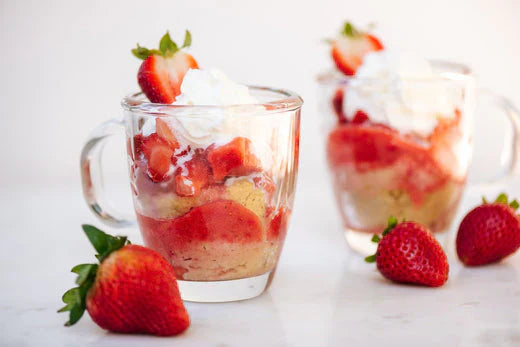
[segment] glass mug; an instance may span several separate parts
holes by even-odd
[[[415,221],[423,224],[437,235],[448,230],[454,218],[465,187],[473,149],[473,121],[477,96],[491,97],[493,103],[507,114],[514,126],[513,151],[506,172],[513,173],[516,169],[519,145],[516,140],[519,133],[520,114],[507,100],[489,93],[476,90],[474,78],[469,68],[460,64],[432,60],[432,67],[439,77],[432,80],[406,79],[395,81],[357,78],[340,75],[336,72],[327,72],[318,76],[320,96],[319,105],[325,127],[327,159],[335,196],[342,220],[347,241],[351,248],[363,254],[374,254],[377,245],[370,241],[372,234],[381,232],[386,227],[389,216]],[[428,117],[433,107],[435,118]]]
[[[260,87],[249,87],[250,93],[260,101],[255,105],[208,106],[152,104],[140,93],[123,98],[124,119],[107,121],[94,130],[83,149],[81,159],[83,192],[90,209],[105,223],[114,227],[132,226],[136,221],[124,219],[106,203],[103,189],[100,159],[104,141],[125,129],[126,134],[130,179],[137,222],[146,245],[162,255],[173,265],[183,300],[203,302],[218,302],[248,299],[261,294],[270,285],[282,249],[293,204],[298,166],[301,98],[292,92]]]

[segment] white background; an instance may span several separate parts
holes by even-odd
[[[361,25],[377,22],[377,32],[388,47],[415,51],[427,57],[447,59],[467,63],[477,72],[480,83],[520,103],[520,0],[455,1],[451,0],[419,1],[415,0],[369,1],[322,0],[318,1],[231,1],[11,1],[1,0],[0,5],[0,97],[2,124],[0,140],[0,185],[39,183],[66,183],[79,185],[79,155],[81,147],[89,132],[102,121],[120,115],[119,101],[124,95],[137,90],[136,73],[140,62],[129,51],[138,43],[153,48],[167,29],[180,42],[187,27],[193,34],[192,53],[203,67],[218,67],[234,79],[246,83],[293,89],[304,98],[301,144],[300,189],[320,183],[326,188],[322,141],[318,126],[320,116],[317,111],[315,75],[331,65],[328,48],[321,40],[334,35],[347,18]],[[126,179],[124,161],[114,155],[113,174],[115,178]],[[495,137],[481,138],[477,141],[491,143],[500,139]],[[112,146],[123,153],[122,142]]]
[[[319,132],[320,117],[316,105],[316,73],[331,66],[328,49],[321,39],[335,35],[345,18],[361,25],[376,21],[378,32],[386,46],[415,51],[427,57],[465,62],[476,70],[480,83],[512,99],[518,106],[520,99],[520,0],[457,1],[451,0],[420,1],[416,0],[222,1],[0,1],[0,121],[0,345],[142,345],[147,344],[284,346],[350,345],[447,346],[518,346],[520,313],[520,252],[502,263],[480,269],[465,269],[453,254],[454,229],[448,236],[447,252],[450,263],[450,278],[446,285],[438,290],[389,284],[357,255],[350,253],[342,235],[323,159],[323,134]],[[61,305],[60,294],[73,285],[73,276],[68,271],[75,264],[93,261],[93,253],[79,229],[79,223],[98,223],[82,201],[79,177],[79,153],[88,134],[98,123],[121,114],[119,102],[124,95],[137,90],[136,73],[140,62],[129,53],[137,42],[152,48],[167,29],[180,41],[187,27],[193,34],[192,52],[202,67],[218,67],[239,82],[293,89],[305,99],[302,117],[300,176],[291,226],[273,285],[266,294],[245,302],[217,305],[187,304],[193,324],[186,334],[174,340],[103,333],[87,316],[71,329],[61,327],[67,317],[55,313]],[[502,139],[499,114],[483,113],[479,122],[481,131],[474,137],[481,150],[475,157],[482,167],[491,167]],[[122,139],[111,141],[106,158],[108,182],[128,187]],[[453,225],[457,225],[463,213],[475,204],[483,191],[490,197],[494,191],[469,190]],[[130,205],[130,194],[115,188],[118,198]],[[136,229],[123,231],[136,243],[140,242]],[[505,188],[518,196],[520,184]]]

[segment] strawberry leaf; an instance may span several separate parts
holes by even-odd
[[[374,254],[369,256],[368,256],[364,258],[365,262],[370,263],[374,263],[376,260],[376,255]]]
[[[506,194],[505,193],[501,193],[496,199],[495,202],[498,203],[503,203],[507,204],[508,202],[508,198]]]
[[[191,46],[192,40],[191,33],[187,30],[186,29],[185,34],[184,41],[182,46],[181,49],[184,48]]]
[[[94,283],[99,266],[98,264],[81,264],[72,268],[72,272],[77,274],[76,282],[77,286],[65,292],[62,297],[62,300],[66,305],[57,311],[60,312],[69,312],[69,319],[64,326],[70,326],[76,323],[82,316],[86,308],[86,301],[87,293]],[[125,236],[111,236],[91,225],[82,225],[83,230],[98,253],[96,257],[101,262],[111,253],[121,248],[130,243]]]
[[[65,323],[65,326],[71,326],[77,322],[82,316],[85,310],[85,307],[80,305],[75,305],[70,311],[69,317],[69,321]]]
[[[349,22],[346,22],[343,29],[342,34],[349,37],[354,38],[358,37],[362,34]]]
[[[93,273],[94,277],[96,272],[97,272],[98,266],[97,264],[81,264],[76,266],[70,271],[78,274],[78,276],[75,283],[81,286]]]
[[[371,240],[371,242],[375,243],[379,243],[381,239],[379,235],[375,234],[374,234]]]
[[[144,47],[139,46],[139,44],[137,44],[137,48],[131,50],[134,56],[135,56],[139,59],[143,60],[147,59],[150,55],[154,55],[161,54],[161,52],[157,50],[154,49],[150,50]]]
[[[520,206],[520,205],[516,199],[514,200],[513,201],[509,203],[509,206],[515,210],[519,208]]]
[[[391,230],[397,226],[398,222],[397,218],[393,216],[390,216],[388,220],[388,222],[387,226],[383,232],[382,235],[383,236],[387,235]]]
[[[172,56],[176,51],[177,53],[178,49],[177,45],[171,38],[168,31],[167,31],[165,35],[161,38],[159,45],[159,49],[163,56]]]
[[[125,236],[117,236],[115,237],[107,234],[102,231],[91,225],[82,225],[83,230],[94,247],[98,253],[95,257],[101,262],[111,253],[123,247],[125,245],[130,243]]]

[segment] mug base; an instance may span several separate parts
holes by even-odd
[[[254,298],[262,294],[267,288],[269,284],[272,271],[258,276],[234,280],[212,281],[193,281],[177,280],[182,300],[192,302],[203,302],[210,303],[238,301]]]

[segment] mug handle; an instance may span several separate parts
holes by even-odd
[[[484,98],[489,100],[490,104],[494,105],[504,113],[509,120],[513,130],[511,143],[506,147],[510,147],[510,155],[506,163],[507,163],[495,177],[483,182],[478,182],[474,185],[480,185],[493,184],[505,180],[511,179],[511,178],[520,174],[520,112],[510,100],[487,89],[478,89],[477,94],[479,100]]]
[[[84,197],[90,209],[99,219],[110,227],[121,228],[131,226],[135,224],[135,220],[126,216],[122,213],[115,210],[106,198],[104,188],[101,160],[104,146],[106,141],[111,137],[125,131],[124,120],[112,119],[100,125],[91,132],[82,150],[80,164],[81,177]]]

